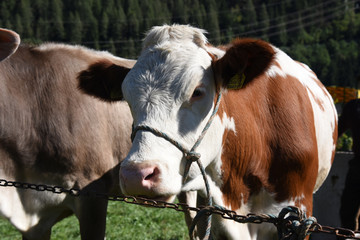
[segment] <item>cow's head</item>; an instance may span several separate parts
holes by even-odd
[[[109,66],[105,63],[99,63],[87,72],[84,78],[80,77],[80,82],[94,81],[99,84],[83,84],[91,86],[97,90],[87,90],[92,94],[100,96],[106,100],[125,98],[131,109],[134,120],[134,127],[145,125],[162,132],[188,149],[192,147],[204,128],[213,110],[215,100],[220,90],[244,88],[248,87],[252,80],[264,72],[272,60],[274,52],[273,48],[267,43],[257,40],[235,40],[225,51],[209,46],[202,30],[188,26],[174,25],[173,26],[153,27],[144,40],[142,53],[132,70],[128,74],[124,68]],[[172,143],[150,131],[139,130],[134,134],[133,145],[128,155],[121,165],[120,175],[121,189],[125,194],[140,195],[163,200],[172,200],[181,190],[203,190],[204,186],[200,172],[195,164],[190,168],[188,182],[183,183],[184,168],[186,161],[183,153]],[[224,113],[222,119],[216,117],[201,143],[195,150],[201,154],[201,161],[207,171],[208,176],[217,184],[221,184],[221,170],[222,136],[226,126],[231,124]],[[116,81],[108,77],[117,77]],[[124,72],[128,75],[123,80]],[[119,90],[122,83],[122,91]]]
[[[0,28],[0,61],[1,61],[14,53],[17,49],[20,43],[20,38],[18,34],[10,30],[2,28]]]

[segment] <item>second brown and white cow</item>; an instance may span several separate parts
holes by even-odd
[[[59,44],[43,44],[39,46],[20,45],[14,54],[8,57],[15,49],[9,52],[9,38],[2,38],[0,33],[0,41],[6,41],[4,45],[0,42],[0,56],[4,53],[4,59],[0,64],[0,179],[57,186],[61,186],[68,189],[77,188],[100,193],[119,193],[118,183],[119,163],[127,154],[131,145],[130,138],[132,118],[126,102],[105,103],[78,91],[77,74],[97,62],[105,62],[131,68],[136,61],[116,57],[106,52],[96,51],[82,47]],[[12,187],[0,187],[0,215],[9,220],[22,234],[24,239],[50,239],[51,229],[55,223],[72,214],[79,218],[81,239],[104,239],[106,222],[107,200],[90,197],[74,197],[69,195],[20,189]]]
[[[122,191],[127,194],[146,196],[155,199],[171,201],[182,191],[197,191],[201,194],[205,192],[203,179],[196,164],[192,164],[188,179],[183,183],[186,160],[183,152],[174,144],[158,134],[154,130],[162,132],[188,150],[192,148],[212,114],[217,97],[222,93],[219,110],[201,143],[194,151],[201,154],[200,159],[206,170],[206,176],[209,181],[211,196],[215,204],[234,210],[239,214],[255,213],[276,214],[284,207],[290,205],[297,206],[312,215],[312,194],[321,186],[329,171],[333,160],[337,135],[337,114],[331,97],[313,72],[305,65],[293,60],[281,50],[263,41],[250,39],[236,39],[222,51],[209,45],[203,31],[190,26],[174,25],[151,28],[144,41],[142,53],[134,67],[123,80],[123,75],[110,74],[115,69],[103,68],[99,62],[93,68],[93,80],[88,71],[85,78],[80,77],[80,83],[92,82],[97,89],[102,88],[103,82],[99,76],[107,75],[118,79],[110,79],[115,93],[121,93],[121,84],[124,98],[128,101],[134,120],[133,144],[129,154],[121,164],[120,181]],[[253,225],[249,224],[241,224],[214,216],[211,232],[215,239],[274,239],[276,230],[272,224]],[[118,81],[118,86],[114,86],[114,81]],[[103,90],[102,97],[107,94]],[[88,88],[90,94],[95,94]]]

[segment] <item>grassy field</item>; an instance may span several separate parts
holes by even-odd
[[[157,209],[133,205],[120,202],[110,202],[108,210],[106,237],[107,240],[123,239],[126,240],[148,240],[152,239],[159,240],[172,240],[189,239],[186,225],[184,219],[184,214],[171,209]],[[73,216],[60,222],[53,227],[52,232],[52,240],[61,240],[65,239],[70,240],[80,239],[78,220]],[[21,240],[21,236],[12,225],[11,225],[5,220],[0,218],[0,238],[3,240]]]

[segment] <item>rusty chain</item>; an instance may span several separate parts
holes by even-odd
[[[286,235],[282,235],[281,239],[294,239],[290,237],[292,231],[291,229],[294,224],[293,218],[281,218],[266,214],[255,214],[239,215],[234,211],[215,206],[206,206],[192,207],[184,203],[172,203],[149,199],[142,197],[111,195],[90,191],[85,191],[75,188],[67,189],[60,186],[53,186],[42,184],[37,184],[0,179],[0,187],[14,187],[20,189],[28,189],[43,192],[51,192],[55,194],[66,194],[75,197],[96,197],[105,199],[109,201],[115,201],[144,206],[156,208],[167,208],[175,210],[179,212],[187,212],[191,211],[198,212],[203,211],[205,215],[218,215],[223,218],[235,221],[241,223],[250,223],[254,224],[271,223],[278,227],[281,226],[287,229],[289,233]],[[313,233],[318,233],[331,234],[344,239],[355,239],[360,240],[360,232],[342,228],[338,228],[326,226],[323,226],[316,222],[314,222],[309,227],[308,232]]]

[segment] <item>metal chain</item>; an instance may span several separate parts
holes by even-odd
[[[0,179],[0,186],[3,187],[13,187],[21,189],[29,189],[38,191],[42,192],[46,191],[51,192],[57,194],[65,193],[71,196],[80,196],[80,194],[81,190],[75,188],[67,189],[63,187],[59,186],[52,186],[41,184],[37,184],[29,183],[14,181],[9,181],[4,179]]]
[[[92,191],[85,191],[75,188],[68,189],[58,186],[53,186],[42,184],[37,184],[0,179],[0,187],[14,187],[20,189],[28,189],[43,192],[51,192],[57,194],[61,194],[63,193],[75,197],[93,197],[102,198],[111,201],[115,201],[156,208],[168,208],[180,212],[187,212],[191,211],[198,212],[203,211],[205,215],[218,215],[225,219],[232,220],[241,223],[250,223],[254,224],[269,223],[288,229],[290,233],[281,239],[293,239],[295,238],[290,238],[292,234],[292,230],[294,226],[294,217],[282,218],[266,214],[255,214],[239,215],[234,211],[215,206],[206,206],[192,207],[184,203],[171,203],[163,201],[157,201],[141,197],[114,195],[109,195],[105,193],[100,193]],[[327,226],[323,226],[315,222],[308,227],[308,232],[313,233],[318,233],[331,234],[346,239],[355,239],[360,240],[360,237],[356,237],[355,234],[360,234],[360,232],[342,228],[336,228]]]

